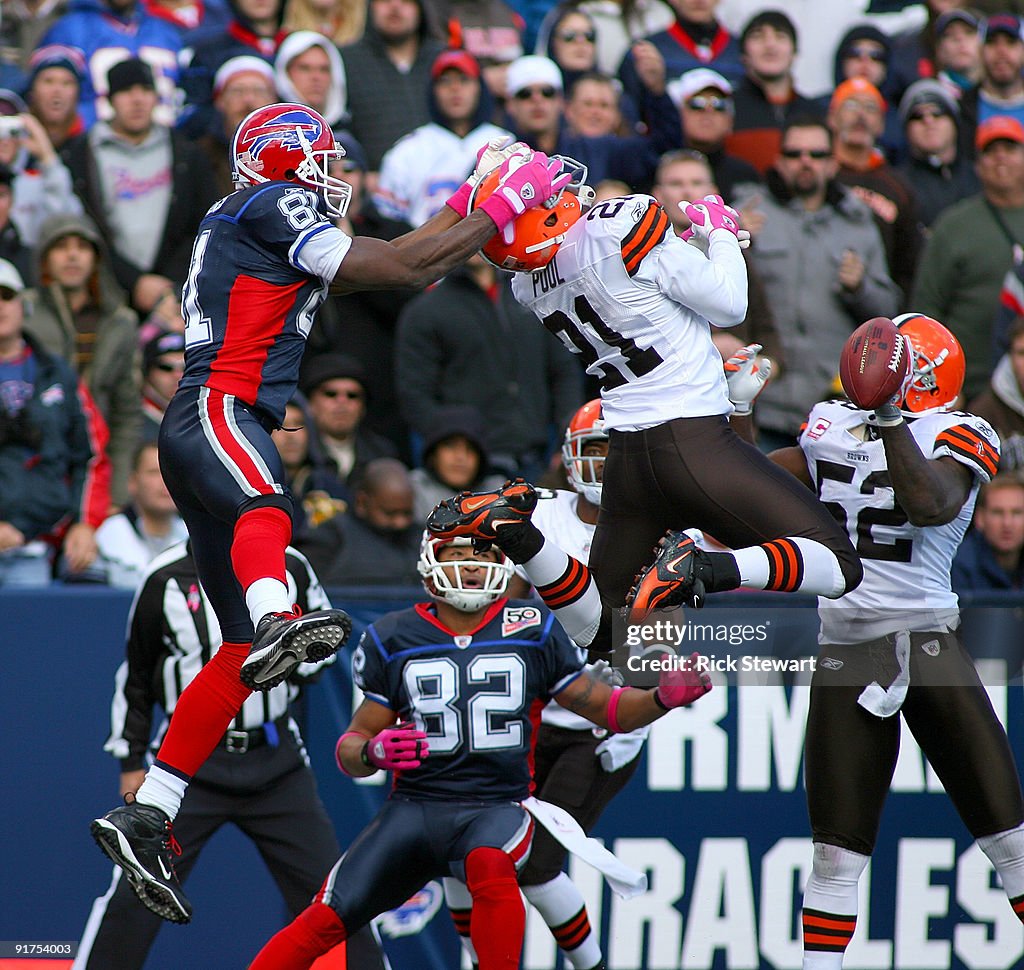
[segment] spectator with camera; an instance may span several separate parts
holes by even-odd
[[[105,272],[103,245],[96,227],[84,216],[56,216],[42,226],[38,254],[39,287],[30,295],[32,307],[25,320],[25,328],[47,351],[68,361],[86,385],[108,428],[110,437],[108,452],[111,464],[111,499],[120,508],[128,500],[127,483],[134,451],[139,439],[141,407],[138,367],[136,315],[124,304],[124,296]]]
[[[51,582],[52,552],[56,538],[64,529],[64,556],[70,568],[84,570],[96,558],[95,530],[107,513],[109,469],[98,446],[106,433],[90,399],[69,364],[49,352],[24,331],[23,282],[15,267],[0,259],[0,586],[42,586]]]
[[[25,245],[31,247],[36,246],[40,226],[45,219],[56,214],[82,214],[82,205],[74,193],[69,172],[55,151],[41,123],[31,114],[22,98],[11,91],[0,89],[0,164],[8,166],[14,173],[11,217]]]

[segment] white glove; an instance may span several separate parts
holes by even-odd
[[[492,171],[513,155],[520,155],[527,157],[533,152],[527,144],[521,141],[515,141],[511,135],[503,135],[493,138],[479,151],[476,165],[470,179],[474,186],[483,177]]]
[[[756,356],[762,349],[762,345],[754,343],[742,348],[725,362],[724,367],[727,379],[729,399],[738,415],[751,414],[752,404],[771,376],[772,362],[766,358],[759,364]]]
[[[623,675],[619,669],[611,666],[606,660],[600,659],[593,664],[588,666],[589,671],[593,679],[598,682],[603,682],[614,688],[624,686],[625,682]]]
[[[617,771],[629,764],[638,756],[646,740],[648,731],[640,730],[624,734],[611,734],[597,746],[596,750],[603,770],[610,773]]]

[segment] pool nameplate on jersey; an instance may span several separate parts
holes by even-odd
[[[557,265],[557,254],[545,267],[533,273],[531,277],[533,285],[533,292],[535,297],[541,294],[545,294],[559,285],[564,284],[565,280],[561,277]]]
[[[525,607],[506,607],[503,612],[501,632],[503,637],[509,637],[527,628],[540,625],[542,619],[542,615],[539,609],[531,606]]]

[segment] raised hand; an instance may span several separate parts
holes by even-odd
[[[482,178],[514,156],[528,158],[533,152],[525,142],[514,141],[512,135],[501,135],[492,139],[478,149],[476,166],[468,178],[446,202],[447,206],[451,208],[462,218],[466,217],[473,190]]]
[[[762,345],[754,343],[741,348],[723,364],[727,379],[729,398],[737,414],[743,415],[751,413],[752,404],[771,376],[772,362],[766,358],[758,363],[757,356],[762,349]]]
[[[708,195],[697,202],[681,201],[679,206],[684,215],[690,220],[693,236],[709,239],[712,232],[718,229],[724,229],[738,239],[740,231],[740,214],[732,207],[726,204],[720,195]]]
[[[497,189],[478,207],[492,218],[499,232],[527,209],[535,207],[558,195],[572,180],[572,173],[559,174],[563,163],[550,159],[543,152],[537,152],[527,159],[516,154],[502,162],[501,177]]]
[[[660,671],[659,684],[654,690],[655,699],[659,706],[666,710],[688,706],[712,689],[711,678],[707,671],[698,669],[701,658],[695,651],[679,668]]]

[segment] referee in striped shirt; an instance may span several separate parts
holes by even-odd
[[[299,728],[287,712],[303,681],[310,682],[336,658],[332,656],[323,662],[299,664],[291,679],[266,692],[251,693],[215,751],[194,778],[175,823],[175,835],[183,850],[174,867],[184,882],[207,841],[225,822],[233,822],[254,841],[293,916],[304,910],[340,853],[334,829],[319,796]],[[157,749],[168,724],[166,718],[153,739],[153,709],[158,706],[172,716],[178,697],[222,643],[217,618],[201,588],[189,544],[180,542],[152,560],[137,592],[129,616],[126,657],[117,671],[111,713],[111,733],[104,748],[121,762],[120,794],[134,793],[144,779],[147,751]],[[73,970],[141,969],[164,920],[144,907],[117,866],[110,887],[93,904]],[[285,557],[290,596],[305,612],[330,608],[331,604],[306,558],[289,546]],[[386,963],[369,928],[348,942],[348,970],[384,970]]]

